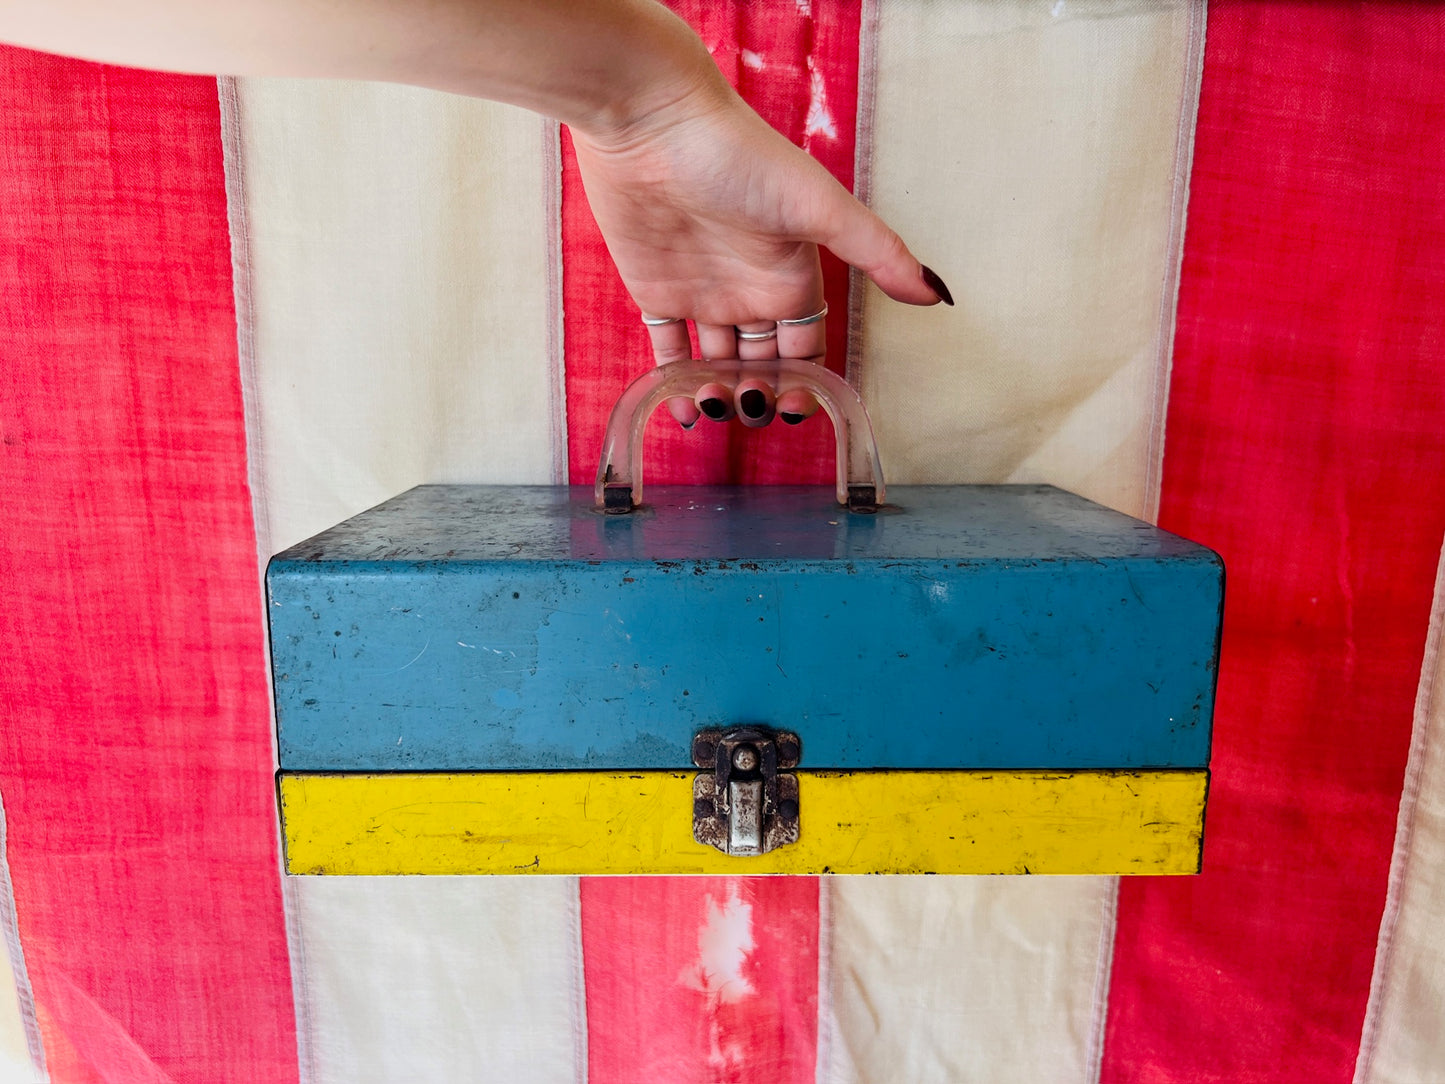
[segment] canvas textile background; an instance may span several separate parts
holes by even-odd
[[[1187,4],[788,3],[687,8],[722,67],[770,120],[870,198],[954,288],[958,309],[905,310],[830,268],[830,360],[863,384],[893,479],[1051,479],[1163,522],[1223,551],[1231,574],[1205,874],[1125,883],[1102,879],[299,880],[278,876],[257,556],[422,479],[586,481],[602,410],[648,354],[578,192],[564,134],[530,115],[401,88],[240,81],[169,76],[0,51],[0,494],[8,667],[0,668],[6,861],[19,934],[0,1036],[28,1037],[34,1070],[12,1055],[13,1078],[66,1081],[593,1080],[1445,1080],[1436,1018],[1445,968],[1433,887],[1445,865],[1441,783],[1437,580],[1445,528],[1445,232],[1442,228],[1445,16],[1433,9],[1215,3],[1197,91],[1203,9]],[[758,437],[669,433],[659,420],[650,446],[673,479],[819,480],[819,423]]]

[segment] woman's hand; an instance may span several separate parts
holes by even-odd
[[[695,321],[701,354],[714,358],[768,359],[782,356],[823,362],[826,322],[780,323],[813,317],[825,308],[818,245],[825,245],[846,262],[864,271],[892,298],[914,304],[953,303],[941,281],[918,262],[895,232],[855,199],[818,163],[770,127],[727,86],[709,60],[698,87],[621,130],[598,135],[574,128],[573,136],[589,202],[629,292],[645,316],[676,321],[648,327],[657,361],[662,364],[692,356],[685,320]],[[800,421],[818,408],[805,392],[794,392],[776,405],[787,421]],[[699,415],[694,405],[677,399],[668,405],[680,422],[689,426]],[[738,332],[772,338],[740,338]]]
[[[704,356],[759,359],[783,356],[823,360],[825,335],[823,295],[817,245],[825,245],[900,301],[923,305],[952,301],[941,281],[914,259],[897,235],[842,188],[820,165],[768,126],[730,89],[692,28],[653,0],[356,0],[207,0],[62,0],[6,4],[0,0],[0,39],[54,51],[126,64],[190,71],[388,80],[506,101],[560,119],[572,129],[590,204],[630,293],[644,314],[669,320],[651,328],[654,352],[660,363],[689,356],[685,319],[695,320]],[[805,392],[776,406],[788,421],[817,409]],[[698,410],[673,403],[674,414],[687,425]]]

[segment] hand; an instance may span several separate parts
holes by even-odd
[[[691,353],[683,319],[694,320],[704,356],[766,360],[779,355],[823,361],[825,323],[778,327],[775,321],[813,316],[824,307],[818,244],[867,273],[890,297],[920,306],[951,301],[942,282],[915,259],[900,239],[813,160],[768,126],[728,87],[697,34],[654,0],[444,0],[420,5],[401,0],[338,4],[324,0],[213,0],[201,6],[181,0],[50,0],[46,3],[0,5],[0,38],[38,48],[124,64],[248,75],[383,79],[511,102],[562,120],[572,129],[588,198],[624,282],[644,313],[679,320],[650,330],[658,362],[682,359]],[[805,392],[775,404],[786,420],[799,420],[817,408]],[[696,405],[669,404],[684,425],[699,417]],[[776,337],[740,341],[739,332],[765,334],[776,328]]]
[[[824,361],[825,320],[801,326],[776,325],[776,321],[808,317],[824,308],[819,243],[864,272],[893,299],[922,306],[951,301],[941,281],[920,264],[890,227],[851,196],[821,165],[766,124],[718,77],[621,132],[599,136],[574,129],[574,141],[589,202],[629,293],[645,315],[694,320],[703,357],[765,360],[779,356]],[[685,323],[648,328],[658,364],[692,356]],[[818,405],[803,391],[777,402],[777,411],[796,421],[816,411]],[[676,399],[668,404],[679,422],[689,426],[699,417],[696,405]],[[737,331],[765,332],[776,328],[776,337],[758,341],[738,340]]]

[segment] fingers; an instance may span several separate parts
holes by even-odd
[[[686,430],[691,430],[698,420],[700,415],[694,400],[683,397],[675,397],[666,400],[667,408],[676,421]]]
[[[896,300],[917,305],[954,304],[947,287],[935,272],[921,264],[898,235],[880,218],[838,184],[823,214],[828,224],[817,239],[847,263],[862,270],[889,296]]]
[[[791,389],[776,398],[776,415],[787,425],[798,425],[821,409],[818,402],[810,393],[802,389]]]
[[[738,345],[735,328],[731,325],[722,326],[697,322],[696,326],[700,355],[706,359],[730,359],[738,357]]]
[[[778,324],[778,356],[806,360],[822,364],[826,354],[826,324],[827,306],[820,300],[816,307]],[[815,398],[804,390],[796,389],[785,393],[777,399],[777,413],[787,425],[798,425],[818,411],[819,405]]]
[[[760,321],[737,325],[736,333],[737,343],[737,355],[740,360],[771,360],[779,357],[778,326],[772,321]]]
[[[679,318],[652,317],[644,314],[643,321],[647,328],[654,356],[658,365],[690,359],[692,354],[686,322]],[[667,399],[667,408],[676,421],[685,429],[691,429],[700,416],[692,400],[682,397]]]
[[[775,414],[775,394],[773,388],[767,381],[755,378],[750,378],[739,383],[734,390],[734,401],[739,419],[744,426],[751,428],[762,428],[771,423]]]
[[[777,345],[777,356],[822,362],[826,353],[826,307],[820,301],[813,309],[778,324]],[[796,320],[808,320],[812,322],[797,324]]]
[[[701,415],[718,422],[726,422],[734,416],[735,410],[733,390],[723,384],[714,382],[705,385],[697,391],[694,401],[695,407]]]
[[[826,352],[826,306],[819,302],[818,310],[780,321],[755,321],[732,326],[697,323],[700,352],[704,358],[736,358],[747,361],[764,361],[787,357],[821,363]],[[780,399],[771,383],[755,378],[742,381],[734,388],[718,383],[707,384],[690,400],[678,397],[666,401],[673,416],[687,430],[700,418],[724,422],[736,417],[748,428],[765,428],[780,412],[786,424],[797,425],[817,412],[819,405],[812,395],[801,389],[785,392]],[[659,364],[681,359],[677,353],[688,349],[683,323],[666,323],[646,318]]]

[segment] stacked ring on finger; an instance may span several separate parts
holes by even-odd
[[[818,322],[825,318],[829,310],[825,302],[822,309],[814,314],[800,318],[792,319],[780,319],[775,322],[781,326],[807,326]]]
[[[642,314],[641,319],[644,324],[649,327],[660,327],[685,322],[684,318],[676,317],[656,317]]]
[[[737,330],[736,334],[739,340],[753,342],[767,341],[776,338],[777,334],[777,328],[773,327],[764,331],[747,331]]]

